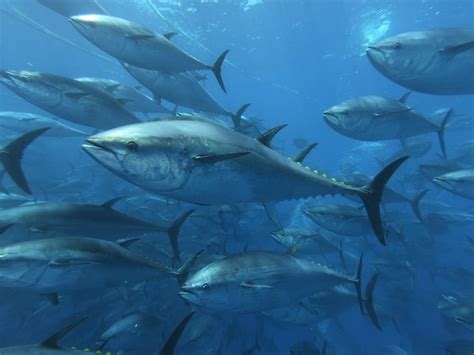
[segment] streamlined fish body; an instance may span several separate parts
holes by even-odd
[[[440,30],[412,32],[396,35],[369,46],[367,50],[367,56],[374,67],[387,78],[411,90],[438,95],[451,95],[474,94],[474,29],[442,29]]]
[[[208,265],[191,276],[181,287],[180,296],[190,302],[210,311],[250,313],[287,306],[320,290],[331,288],[338,284],[351,283],[357,283],[358,279],[337,272],[322,265],[298,259],[291,256],[267,252],[250,252],[226,257]]]
[[[119,176],[143,188],[171,198],[199,204],[229,204],[247,202],[273,202],[328,194],[359,195],[370,210],[369,215],[377,235],[382,239],[383,231],[378,206],[384,185],[406,157],[400,159],[391,164],[373,179],[381,182],[360,188],[353,187],[329,178],[297,163],[268,147],[259,141],[217,124],[208,122],[179,120],[181,121],[159,121],[122,127],[89,137],[83,147],[94,159]]]
[[[73,79],[45,73],[22,71],[0,71],[0,82],[16,94],[32,104],[52,114],[76,124],[95,128],[106,129],[128,124],[140,122],[139,120],[112,97],[97,89]]]
[[[221,67],[228,51],[223,52],[213,65],[208,65],[180,49],[169,40],[173,34],[161,35],[139,24],[120,18],[103,15],[93,14],[91,15],[72,16],[69,21],[84,37],[100,48],[120,61],[142,68],[152,70],[160,70],[164,72],[177,73],[194,70],[212,70],[221,87],[225,91],[224,84],[221,75]]]
[[[111,96],[116,100],[124,105],[129,111],[145,113],[171,113],[171,111],[166,108],[147,96],[142,94],[135,88],[122,84],[117,81],[108,79],[85,77],[75,79],[81,82],[92,86],[102,91]]]
[[[129,282],[140,281],[159,276],[159,274],[168,271],[164,266],[132,253],[125,247],[117,243],[93,238],[74,237],[54,238],[29,241],[3,246],[0,250],[0,286],[11,288],[30,288],[44,293],[69,290],[79,290],[119,286]]]
[[[89,135],[88,133],[71,127],[52,118],[42,116],[30,113],[4,111],[6,112],[0,112],[0,127],[9,130],[20,133],[24,133],[30,130],[50,127],[50,129],[44,134],[45,136],[64,137],[72,137]]]
[[[221,106],[201,85],[192,73],[187,72],[183,73],[172,73],[153,70],[149,70],[133,66],[126,63],[122,63],[127,72],[139,82],[153,93],[155,100],[164,99],[177,105],[190,108],[196,111],[210,113],[227,116],[232,116],[232,114]]]

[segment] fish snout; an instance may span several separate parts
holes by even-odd
[[[338,126],[340,124],[338,115],[333,111],[329,110],[328,110],[323,113],[323,117],[325,121],[329,124],[334,126]]]
[[[191,301],[193,298],[197,298],[198,295],[192,290],[192,287],[184,285],[182,285],[180,290],[178,293],[179,296],[187,301]]]
[[[96,15],[79,15],[75,16],[72,16],[68,19],[71,24],[78,30],[82,32],[82,31],[87,30],[91,28],[95,28],[96,26],[95,18],[94,16]]]
[[[97,157],[107,155],[111,155],[117,158],[116,152],[112,149],[108,147],[106,142],[102,139],[100,137],[92,136],[85,140],[85,142],[82,146],[83,150],[87,153],[97,158]]]

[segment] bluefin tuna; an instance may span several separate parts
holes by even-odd
[[[261,202],[268,203],[328,194],[355,195],[359,196],[365,204],[373,228],[381,243],[385,242],[379,206],[384,186],[391,176],[408,157],[400,158],[383,169],[373,180],[363,187],[354,187],[330,178],[282,155],[269,147],[272,137],[282,126],[265,133],[258,139],[253,139],[238,132],[213,123],[189,120],[159,121],[127,126],[108,131],[88,138],[83,147],[88,154],[115,174],[134,184],[164,196],[197,204],[230,204],[246,202]]]
[[[120,18],[95,14],[90,15],[72,16],[69,21],[81,34],[95,45],[119,60],[141,68],[172,73],[177,73],[195,70],[211,70],[224,92],[226,91],[221,74],[221,67],[229,50],[224,51],[217,59],[213,65],[206,64],[175,46],[169,39],[176,33],[159,34],[140,24]]]
[[[114,210],[113,205],[121,198],[116,198],[99,205],[83,203],[59,202],[41,202],[33,204],[27,204],[14,208],[3,210],[0,216],[0,229],[14,225],[23,227],[32,232],[43,233],[47,232],[57,235],[87,236],[99,238],[115,239],[121,234],[136,235],[151,232],[164,232],[168,234],[175,257],[179,260],[179,251],[177,238],[180,228],[192,211],[187,211],[182,214],[169,226],[162,226],[137,219]]]
[[[433,181],[443,188],[457,195],[467,198],[467,199],[474,200],[474,169],[466,169],[464,170],[459,170],[455,171],[433,178]]]
[[[144,113],[171,113],[171,111],[149,97],[139,92],[136,88],[125,85],[115,80],[98,78],[86,77],[76,78],[79,81],[92,86],[103,91],[125,106],[130,111]]]
[[[448,111],[440,125],[436,125],[410,107],[405,104],[406,94],[400,100],[396,100],[378,96],[367,96],[350,99],[330,108],[324,112],[324,119],[329,126],[339,133],[350,138],[363,141],[377,141],[399,139],[405,146],[405,140],[410,137],[434,132],[438,134],[441,150],[446,157],[446,152],[444,138],[444,131],[453,110]]]
[[[24,133],[30,130],[48,127],[51,128],[43,134],[46,136],[63,137],[87,136],[89,133],[80,130],[69,126],[55,119],[25,112],[15,112],[5,111],[0,113],[0,127],[9,130],[20,133]]]
[[[449,95],[474,94],[474,30],[470,29],[439,29],[441,30],[424,31],[403,33],[383,40],[368,47],[367,52],[368,59],[378,71],[391,80],[411,90],[438,95]]]
[[[226,312],[251,313],[288,306],[321,290],[326,290],[340,284],[353,283],[360,292],[361,258],[356,275],[352,276],[345,275],[322,265],[285,255],[267,252],[249,252],[229,256],[208,265],[199,270],[181,285],[180,297],[210,312]],[[358,301],[362,302],[360,296]]]
[[[38,0],[39,3],[53,11],[63,16],[68,17],[76,15],[93,13],[96,14],[107,14],[106,10],[95,0],[66,0],[68,1],[60,0]]]
[[[112,97],[93,87],[73,79],[47,73],[23,71],[12,71],[0,71],[0,82],[16,94],[32,104],[52,114],[79,125],[103,129],[107,129],[123,125],[140,122],[137,118]]]
[[[232,118],[234,114],[223,107],[209,94],[207,90],[203,88],[192,72],[176,73],[164,72],[156,70],[149,70],[133,66],[127,63],[122,63],[123,67],[127,70],[129,74],[133,77],[145,87],[153,93],[155,101],[159,102],[163,99],[180,106],[192,109],[199,112],[212,113],[218,115],[228,116]]]

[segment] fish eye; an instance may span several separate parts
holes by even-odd
[[[394,48],[398,49],[401,48],[401,43],[400,42],[396,42],[394,45]]]
[[[134,152],[138,150],[138,146],[136,142],[134,141],[128,141],[126,144],[127,149],[133,152]]]
[[[202,289],[204,290],[208,290],[209,288],[209,284],[205,283],[202,285]]]

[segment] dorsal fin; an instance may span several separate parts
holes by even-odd
[[[408,92],[401,96],[398,101],[404,104],[405,104],[408,97],[410,96],[411,92],[412,91],[408,91]]]
[[[306,147],[298,154],[294,160],[296,162],[302,163],[305,158],[311,151],[313,149],[319,144],[317,143],[314,143],[310,144]]]
[[[249,103],[243,105],[234,113],[229,113],[229,115],[232,119],[234,125],[234,129],[239,128],[241,125],[241,119],[243,114],[251,104]]]
[[[63,338],[74,328],[82,322],[88,317],[84,316],[80,318],[73,321],[59,330],[57,331],[41,343],[40,345],[44,347],[54,349],[58,349],[59,347],[58,342]]]
[[[26,193],[31,195],[31,191],[28,184],[21,167],[21,163],[24,151],[28,145],[45,132],[51,128],[49,127],[45,127],[28,132],[22,135],[1,148],[0,153],[0,159],[3,164],[5,170],[18,187]]]
[[[120,196],[115,198],[114,198],[107,201],[102,204],[101,203],[101,207],[107,208],[111,208],[120,200],[124,198],[124,196]]]
[[[286,124],[282,125],[280,125],[273,128],[267,131],[260,135],[257,140],[266,146],[270,148],[271,148],[271,142],[275,135],[280,131],[288,125]]]
[[[164,36],[167,40],[171,40],[171,38],[175,36],[176,34],[177,36],[177,32],[166,32],[168,33],[163,33],[163,38]]]
[[[174,353],[175,348],[179,340],[187,325],[191,319],[194,314],[194,312],[192,312],[182,320],[174,330],[159,353],[161,355],[173,355]]]
[[[172,273],[178,281],[180,285],[184,283],[188,277],[190,269],[192,268],[197,260],[202,254],[205,250],[203,248],[196,253],[192,256],[175,271],[173,272]]]
[[[105,88],[104,90],[107,92],[112,93],[119,87],[122,85],[119,83],[116,84],[113,84],[106,87]]]

